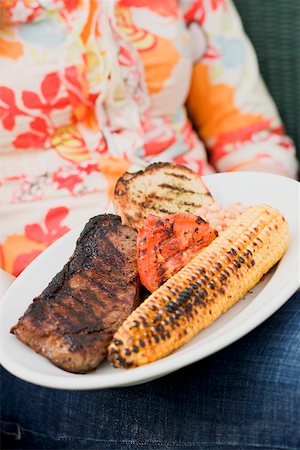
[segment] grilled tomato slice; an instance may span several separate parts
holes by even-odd
[[[172,214],[163,217],[159,217],[152,215],[148,216],[147,220],[144,227],[138,230],[137,251],[138,270],[142,284],[151,292],[155,291],[158,287],[187,264],[199,251],[217,237],[217,232],[210,227],[208,223],[198,216],[186,213]]]

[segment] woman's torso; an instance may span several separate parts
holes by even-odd
[[[201,173],[209,172],[204,147],[193,131],[183,106],[188,93],[193,61],[191,38],[181,10],[176,1],[154,2],[147,0],[118,0],[114,12],[104,11],[112,20],[110,27],[106,21],[98,23],[97,1],[92,0],[75,7],[67,6],[60,10],[51,11],[29,23],[9,27],[0,32],[0,108],[2,123],[0,130],[1,226],[0,234],[2,265],[6,270],[17,274],[40,252],[69,229],[101,211],[108,205],[116,178],[131,166],[142,166],[149,162],[166,160],[184,164]],[[117,93],[112,104],[107,100],[109,87],[109,58],[118,59],[118,64],[129,93],[127,100],[121,99],[119,108]],[[112,48],[110,39],[114,39],[116,53],[103,59],[103,52]],[[26,17],[26,11],[19,11],[20,19]],[[103,42],[101,31],[107,40]],[[150,98],[144,93],[145,86]],[[18,19],[16,10],[14,18]]]

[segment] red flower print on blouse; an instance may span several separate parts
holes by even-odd
[[[48,246],[54,242],[63,235],[70,230],[69,227],[61,225],[61,223],[67,215],[69,211],[69,209],[63,206],[50,209],[47,214],[45,218],[45,226],[46,230],[38,223],[27,225],[25,227],[25,235],[30,239],[36,242],[40,243],[44,243]]]
[[[38,109],[44,117],[33,117],[33,120],[29,123],[30,130],[17,136],[13,142],[14,146],[19,149],[36,148],[42,149],[47,147],[50,143],[49,138],[53,135],[55,128],[49,119],[50,113],[56,109],[62,109],[71,104],[68,96],[58,98],[61,81],[56,73],[51,73],[46,75],[41,83],[41,98],[36,92],[26,91],[22,91],[22,99],[25,106],[30,109]]]
[[[43,118],[35,118],[30,124],[31,131],[18,135],[14,141],[13,140],[13,145],[17,148],[23,149],[35,147],[33,148],[45,148],[49,137],[49,133],[48,126],[46,122]]]
[[[2,124],[5,129],[10,131],[14,128],[15,124],[15,117],[18,115],[27,115],[17,107],[15,101],[15,95],[12,89],[8,88],[4,86],[0,86],[0,120]]]
[[[33,247],[29,252],[17,254],[19,255],[14,260],[12,273],[17,276],[45,249],[51,244],[70,230],[70,228],[61,224],[61,223],[69,212],[68,208],[61,206],[49,210],[45,217],[45,220],[43,226],[37,223],[31,224],[25,226],[25,236],[32,241]],[[43,243],[44,249],[40,249],[40,244],[38,250],[34,245]]]
[[[147,8],[153,11],[162,16],[167,16],[165,17],[173,16],[177,17],[178,13],[178,9],[177,0],[163,0],[165,1],[157,0],[152,0],[151,2],[148,0],[119,0],[118,7],[130,8],[134,7],[141,8]]]
[[[77,184],[82,183],[83,179],[77,174],[73,174],[65,176],[62,175],[58,173],[55,173],[52,178],[54,182],[58,184],[57,188],[60,189],[67,189],[72,195],[74,192],[74,190]]]
[[[132,56],[128,50],[124,47],[124,46],[120,48],[118,58],[119,58],[119,62],[121,66],[126,66],[130,67],[133,63],[133,59]]]
[[[204,1],[205,0],[194,0],[196,1],[192,2],[191,7],[185,12],[184,17],[185,21],[188,23],[194,21],[198,22],[202,26],[206,19],[206,12],[207,6]],[[226,0],[210,0],[210,6],[213,12],[214,11],[215,11],[220,7],[224,6],[225,9],[226,5]]]
[[[70,66],[65,69],[64,74],[69,98],[72,106],[75,107],[82,102],[86,89],[84,89],[83,77],[75,66]]]
[[[61,83],[57,73],[50,73],[45,76],[41,84],[41,88],[42,98],[35,92],[27,91],[23,91],[22,97],[24,104],[27,108],[34,109],[39,109],[44,115],[49,115],[53,109],[62,109],[69,105],[69,101],[68,97],[62,97],[57,99]]]
[[[90,114],[94,115],[94,105],[97,98],[98,94],[92,93],[89,92],[89,86],[86,74],[85,69],[81,67],[77,67],[73,65],[66,68],[64,72],[64,78],[66,89],[68,96],[73,115],[76,120],[81,121],[85,119]]]
[[[202,25],[205,19],[205,11],[204,7],[203,0],[197,0],[192,3],[190,8],[184,13],[184,17],[185,21],[189,24],[193,21],[195,21]]]
[[[213,11],[218,9],[218,8],[223,6],[226,7],[226,0],[211,0],[210,3],[211,3],[211,7]]]
[[[79,3],[79,1],[77,0],[63,0],[64,5],[66,9],[69,13],[76,9],[78,7]]]
[[[18,255],[15,260],[13,266],[13,275],[17,277],[38,255],[43,252],[40,250],[31,250],[33,251],[27,253]]]

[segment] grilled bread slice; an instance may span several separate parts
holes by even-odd
[[[123,224],[129,225],[133,228],[138,229],[144,226],[147,218],[150,214],[157,216],[164,216],[168,214],[186,213],[197,214],[198,209],[204,205],[209,205],[215,202],[207,187],[201,178],[189,169],[183,166],[169,163],[155,163],[150,165],[144,170],[132,174],[127,172],[119,179],[116,185],[114,193],[114,205],[117,214],[121,216]]]

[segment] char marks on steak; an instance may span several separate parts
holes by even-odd
[[[106,355],[108,346],[114,333],[125,319],[138,304],[139,286],[139,281],[136,258],[136,232],[132,229],[121,224],[120,217],[113,215],[100,215],[89,220],[78,239],[74,253],[70,259],[63,268],[53,279],[48,286],[33,302],[19,321],[11,330],[18,339],[49,359],[56,365],[65,370],[76,373],[84,373],[97,367]]]

